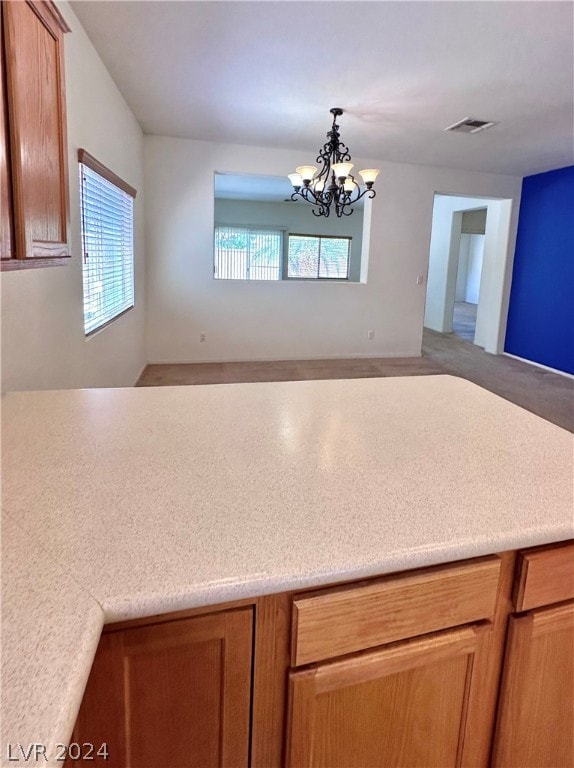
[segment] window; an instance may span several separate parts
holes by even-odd
[[[351,238],[329,237],[306,235],[289,235],[287,271],[287,278],[312,279],[348,279]]]
[[[214,277],[218,279],[263,280],[280,280],[282,276],[283,233],[279,230],[234,226],[215,226],[215,254]]]
[[[129,309],[134,305],[133,215],[133,200],[137,192],[83,150],[79,150],[80,170],[81,223],[83,260],[84,332],[88,335],[101,328]]]

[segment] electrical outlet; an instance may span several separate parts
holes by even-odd
[[[417,275],[416,282],[417,285],[422,285],[424,282],[424,275]]]
[[[367,336],[368,340],[373,340],[375,335],[375,334],[374,330],[368,330]]]
[[[205,332],[201,332],[199,336],[199,341],[202,342],[206,342],[207,340],[207,335]]]

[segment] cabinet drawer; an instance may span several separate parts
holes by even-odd
[[[558,544],[533,548],[519,553],[517,564],[517,574],[514,593],[514,606],[517,611],[524,611],[562,601],[574,598],[574,542],[570,541]]]
[[[392,642],[492,617],[494,613],[500,567],[500,559],[493,556],[458,564],[448,565],[411,573],[383,578],[360,585],[329,589],[295,598],[293,608],[292,665],[299,666]]]

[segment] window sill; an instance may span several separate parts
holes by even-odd
[[[93,330],[85,334],[85,342],[97,335],[102,331],[109,327],[113,323],[117,320],[125,315],[132,310],[133,310],[135,305],[132,305],[121,312],[117,315],[107,321]]]

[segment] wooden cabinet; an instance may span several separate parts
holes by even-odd
[[[210,608],[107,627],[102,637],[72,740],[96,745],[107,742],[111,768],[246,766],[253,768],[473,768],[574,768],[574,599],[573,547],[571,543],[514,552],[302,592],[267,596]],[[540,607],[540,600],[558,602]]]
[[[251,694],[253,609],[245,608],[203,616],[107,632],[103,634],[89,680],[72,739],[75,743],[107,744],[108,758],[91,761],[113,768],[156,768],[164,764],[174,768],[244,768],[248,764]],[[86,765],[85,761],[67,761],[72,765]]]
[[[490,742],[490,730],[495,708],[495,686],[487,671],[501,654],[501,642],[497,640],[497,600],[502,579],[511,584],[505,558],[487,557],[471,561],[432,568],[295,597],[294,603],[291,659],[294,666],[313,663],[313,667],[290,671],[287,762],[289,768],[396,768],[400,766],[431,768],[480,765]]]
[[[517,610],[534,609],[511,617],[506,648],[492,763],[498,768],[572,768],[574,764],[574,600],[568,599],[574,597],[574,546],[570,543],[533,549],[519,554],[514,602]]]
[[[396,768],[400,766],[427,768],[445,768],[459,765],[467,728],[472,727],[466,716],[475,673],[477,654],[488,629],[484,626],[462,628],[392,645],[340,661],[322,664],[311,670],[292,673],[290,683],[290,729],[287,765],[291,768]]]
[[[68,28],[53,2],[2,0],[2,27],[3,97],[1,166],[2,224],[2,269],[12,269],[60,264],[68,257],[69,209],[63,43],[63,36]]]
[[[514,592],[514,607],[517,612],[524,611],[568,600],[574,599],[574,542],[570,542],[542,547],[538,547],[520,552],[518,558],[516,580]]]
[[[493,765],[502,768],[566,768],[574,765],[574,602],[556,607],[538,610],[511,619],[500,701],[499,717],[495,745]]]
[[[0,259],[12,259],[13,234],[12,230],[13,222],[9,165],[8,128],[8,114],[7,109],[5,76],[6,72],[4,58],[4,46],[2,45],[0,52],[0,102],[1,106],[0,129]],[[0,40],[3,40],[3,30],[2,13],[0,13]]]
[[[411,573],[371,580],[364,584],[324,590],[295,598],[293,606],[293,634],[292,665],[298,666],[358,651],[403,639],[473,622],[482,619],[491,619],[494,614],[501,566],[499,557],[485,557],[477,560],[426,569]]]

